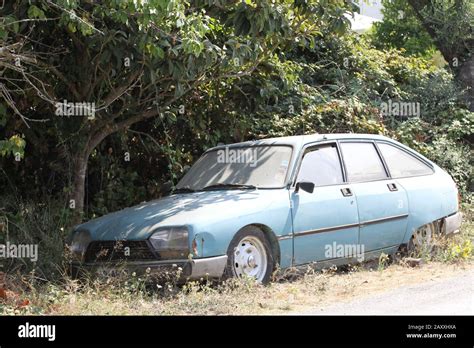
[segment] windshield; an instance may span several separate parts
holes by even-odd
[[[238,187],[237,185],[244,185],[250,187],[254,186],[258,188],[274,188],[284,186],[292,151],[292,148],[288,146],[273,146],[226,147],[210,151],[204,154],[192,167],[177,185],[177,189],[201,190],[207,187],[217,185],[224,187],[226,185]]]

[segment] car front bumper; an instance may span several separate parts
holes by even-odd
[[[458,233],[460,232],[460,229],[462,221],[462,214],[459,212],[456,213],[447,217],[443,219],[442,228],[442,232],[447,235]]]
[[[147,273],[151,275],[155,275],[159,276],[179,272],[181,278],[192,280],[198,279],[221,278],[227,264],[227,255],[189,260],[174,260],[152,261],[143,261],[113,262],[101,262],[87,263],[73,262],[71,266],[73,275],[77,275],[81,272],[88,272],[102,274],[113,274],[118,270],[125,270],[128,272],[135,272],[139,274]]]

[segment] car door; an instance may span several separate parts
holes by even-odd
[[[406,190],[408,200],[410,204],[409,209],[410,215],[408,219],[408,224],[404,239],[402,242],[406,242],[414,232],[414,229],[427,223],[438,219],[442,216],[457,210],[456,201],[456,196],[450,199],[446,199],[442,184],[434,173],[433,167],[415,154],[391,143],[383,142],[377,142],[377,146],[383,158],[390,175],[393,178]],[[445,214],[440,211],[444,205],[447,211]],[[446,205],[450,202],[449,206]]]
[[[367,252],[399,245],[403,238],[406,230],[408,213],[408,206],[407,195],[404,188],[394,179],[390,178],[375,143],[370,141],[351,141],[340,142],[340,146],[345,168],[347,179],[350,183],[357,200],[360,227],[359,234],[359,243]]]
[[[355,255],[345,253],[349,248],[344,248],[345,245],[354,245],[358,243],[358,216],[357,203],[350,186],[344,183],[339,151],[336,142],[308,147],[304,150],[295,181],[296,185],[290,190],[290,197],[292,209],[294,239],[294,261],[295,265]],[[315,184],[313,193],[309,193],[298,187],[300,182],[310,182]],[[340,250],[345,254],[340,254]]]

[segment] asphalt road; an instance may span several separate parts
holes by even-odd
[[[474,315],[474,270],[468,270],[454,277],[447,278],[405,286],[390,290],[386,292],[367,296],[350,301],[341,303],[324,308],[319,308],[301,314],[336,315],[441,315]]]

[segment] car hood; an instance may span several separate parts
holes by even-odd
[[[278,190],[217,190],[173,195],[141,204],[91,220],[76,227],[75,231],[84,230],[89,232],[93,240],[140,240],[148,238],[156,228],[168,226],[198,225],[203,222],[210,224],[223,219],[238,218],[244,215],[255,213],[255,211],[267,208],[274,200]]]

